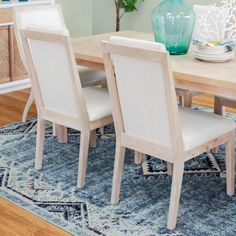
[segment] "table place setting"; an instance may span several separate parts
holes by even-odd
[[[235,54],[235,42],[236,41],[224,39],[226,40],[213,40],[207,41],[193,40],[193,44],[195,45],[194,50],[194,56],[198,59],[203,61],[212,62],[224,62],[233,59]]]

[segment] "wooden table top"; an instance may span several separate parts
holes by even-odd
[[[176,87],[193,90],[230,98],[236,99],[236,59],[221,63],[216,63],[204,62],[196,59],[190,49],[188,54],[179,56],[171,56],[171,62],[175,80]],[[153,42],[154,38],[153,33],[147,33],[131,31],[120,31],[120,32],[97,35],[88,37],[78,38],[72,40],[73,47],[77,63],[86,66],[100,69],[104,69],[101,47],[101,42],[104,40],[108,40],[111,35],[123,36],[124,37],[148,40]]]

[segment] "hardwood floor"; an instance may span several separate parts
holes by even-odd
[[[35,235],[40,236],[53,236],[51,235],[60,236],[64,236],[71,235],[62,230],[47,222],[33,214],[24,210],[21,208],[2,198],[0,198],[0,235],[3,236],[20,236],[18,235],[27,236]]]
[[[71,235],[49,223],[29,212],[2,198],[0,198],[0,236],[15,236],[22,235],[26,236],[31,235],[46,236],[50,236],[54,235],[59,236],[64,236]],[[29,90],[25,90],[16,92],[0,96],[0,125],[3,125],[22,120],[21,119],[22,113],[29,94]],[[207,95],[201,95],[194,98],[194,104],[203,105],[203,106],[212,107],[214,99],[213,96]],[[34,105],[30,110],[29,117],[36,117],[36,110]],[[226,109],[231,112],[236,112],[236,110],[232,109]]]
[[[29,90],[24,90],[16,92],[10,93],[3,95],[0,96],[0,125],[10,124],[9,123],[21,121],[23,111],[27,100],[29,95]],[[32,106],[29,113],[28,117],[35,117],[36,115],[36,110],[35,106]]]

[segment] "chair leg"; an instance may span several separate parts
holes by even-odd
[[[96,146],[96,130],[92,130],[90,133],[90,147],[91,147],[95,148]]]
[[[57,141],[62,144],[63,143],[67,143],[67,127],[61,126],[63,125],[54,124],[52,125],[55,125],[55,133],[57,137]]]
[[[137,151],[135,151],[134,154],[134,162],[137,166],[138,165],[142,164],[142,161],[145,159],[146,155]]]
[[[182,184],[184,168],[184,162],[178,162],[174,164],[173,173],[172,185],[171,190],[170,204],[169,208],[168,219],[167,228],[171,230],[175,229],[176,225],[178,210],[180,197]]]
[[[123,170],[125,154],[125,147],[120,146],[120,145],[117,141],[116,145],[115,162],[114,166],[113,183],[112,188],[111,203],[113,204],[117,204],[119,201],[120,192],[121,182]]]
[[[22,122],[25,122],[27,118],[28,113],[34,101],[34,98],[32,88],[28,99],[23,112],[22,118]]]
[[[172,176],[173,172],[173,163],[171,163],[167,162],[167,174],[170,176]]]
[[[80,143],[79,160],[78,176],[78,180],[77,184],[78,188],[83,188],[85,185],[85,181],[87,165],[88,156],[89,146],[90,136],[90,132],[81,132]]]
[[[192,93],[190,92],[188,93],[187,93],[183,96],[179,96],[179,101],[181,106],[184,107],[191,108],[192,106]]]
[[[235,175],[235,152],[234,135],[233,137],[230,141],[225,144],[226,154],[226,171],[227,185],[226,190],[227,188],[227,193],[229,196],[233,196],[234,195],[234,191]]]
[[[40,170],[42,167],[43,151],[44,147],[45,133],[45,120],[39,119],[38,118],[37,127],[37,132],[36,147],[36,151],[35,168],[36,170]]]

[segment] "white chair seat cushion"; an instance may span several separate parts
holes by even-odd
[[[184,148],[186,151],[197,147],[208,142],[209,141],[235,129],[236,126],[234,122],[228,118],[202,111],[198,111],[186,108],[179,108],[180,115],[180,119],[182,127],[183,140],[184,144]]]
[[[93,69],[81,66],[78,66],[79,74],[82,86],[83,87],[93,86],[99,84],[105,83],[106,81],[106,79],[105,72],[103,71]]]
[[[109,96],[107,89],[103,89],[94,87],[85,87],[87,88],[83,88],[84,95],[90,121],[95,121],[112,115],[111,108],[111,106]]]

